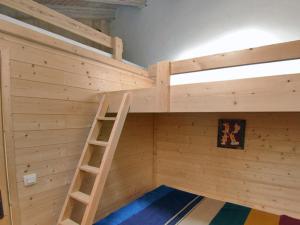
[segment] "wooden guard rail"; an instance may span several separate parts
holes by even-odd
[[[109,48],[113,50],[113,58],[117,60],[122,60],[123,46],[122,40],[117,37],[112,37],[107,35],[92,28],[77,21],[57,12],[56,11],[37,3],[31,0],[0,0],[0,4],[8,7],[31,16],[45,22],[65,30],[74,34],[92,41]]]
[[[171,62],[171,75],[201,71],[231,67],[247,65],[265,63],[296,59],[300,59],[300,41],[294,41],[290,42],[276,44],[243,50],[230,52],[207,56],[184,60]]]

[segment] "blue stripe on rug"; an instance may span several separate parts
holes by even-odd
[[[180,221],[197,205],[198,205],[198,204],[203,198],[202,196],[198,196],[191,202],[182,210],[173,218],[168,222],[167,221],[166,225],[174,225],[178,223]]]
[[[111,214],[102,220],[96,223],[95,225],[117,225],[128,219],[135,214],[143,210],[149,206],[154,202],[160,199],[175,190],[172,188],[170,188],[166,186],[160,186],[160,187],[146,194],[137,200],[129,204],[115,212]]]
[[[226,203],[216,216],[211,222],[210,225],[244,225],[245,222],[251,210],[250,208],[245,207],[229,203]]]
[[[158,200],[143,210],[121,223],[121,225],[163,225],[167,222],[198,196],[193,194],[173,189],[170,193]]]

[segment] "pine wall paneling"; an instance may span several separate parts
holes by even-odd
[[[14,148],[16,168],[17,189],[21,214],[21,225],[53,225],[57,219],[64,200],[84,143],[99,102],[98,92],[148,87],[153,85],[148,78],[92,60],[8,35],[0,32],[0,46],[4,46],[9,49],[10,59],[10,68],[11,104],[14,140]],[[152,144],[152,115],[145,115],[137,119],[130,119],[126,124],[117,152],[116,158],[105,189],[106,197],[101,205],[102,209],[98,214],[99,218],[139,195],[152,188],[153,182],[152,167],[153,163]],[[23,175],[36,172],[38,179],[37,184],[30,187],[23,187]],[[149,143],[146,148],[142,143]],[[141,126],[144,132],[139,131]],[[119,194],[118,190],[122,190]]]
[[[156,116],[156,148],[157,156],[156,160],[157,180],[157,185],[164,184],[212,198],[235,203],[278,214],[287,214],[299,218],[300,212],[300,123],[300,113],[187,113],[185,114],[164,114]],[[217,127],[219,118],[243,119],[247,120],[245,150],[227,150],[217,148]]]

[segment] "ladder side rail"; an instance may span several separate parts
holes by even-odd
[[[69,202],[75,185],[76,184],[76,180],[79,175],[80,171],[80,166],[81,166],[85,156],[87,150],[89,145],[89,141],[91,138],[97,125],[98,120],[97,118],[105,115],[108,109],[108,105],[106,101],[106,95],[103,95],[100,101],[100,103],[94,120],[92,125],[88,136],[86,141],[78,164],[74,175],[66,198],[59,217],[58,222],[57,224],[60,225],[64,220],[65,213],[68,209],[67,208]]]
[[[105,153],[104,153],[102,162],[100,166],[100,170],[98,176],[96,177],[95,184],[92,191],[91,195],[93,198],[90,203],[87,207],[86,212],[84,215],[81,225],[92,225],[96,213],[102,197],[104,188],[111,166],[113,159],[123,127],[130,107],[131,101],[131,97],[129,93],[125,93],[122,100],[116,119],[115,123],[112,130]]]

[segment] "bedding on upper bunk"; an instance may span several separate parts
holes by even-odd
[[[211,199],[185,192],[164,186],[162,186],[146,194],[140,198],[115,212],[95,224],[96,225],[179,225],[300,225],[300,221],[286,216],[279,216],[255,210],[242,206],[236,205],[231,203],[227,203]]]
[[[46,30],[36,26],[29,24],[6,15],[0,13],[0,20],[6,21],[14,24],[28,29],[36,32],[41,33],[48,36],[65,42],[84,49],[94,52],[100,55],[106,56],[111,58],[112,56],[112,54],[90,46],[84,44],[79,42],[63,36]],[[144,68],[138,65],[126,60],[122,60],[122,62],[127,64],[132,65],[136,67],[144,69]]]

